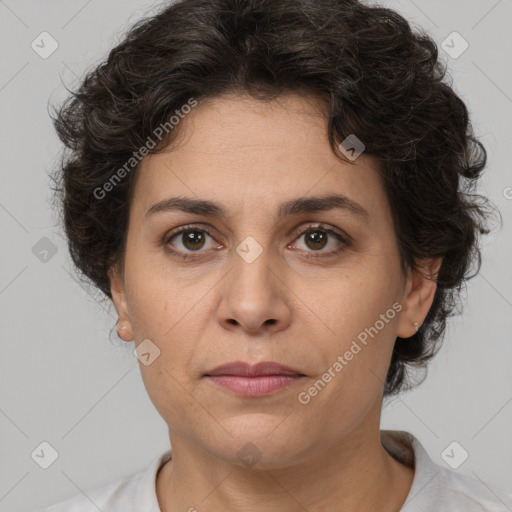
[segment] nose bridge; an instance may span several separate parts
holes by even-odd
[[[267,236],[261,234],[254,237],[248,236],[236,247],[232,257],[232,267],[227,277],[219,312],[220,320],[232,324],[234,320],[247,330],[257,330],[269,320],[281,326],[289,321],[289,313],[278,270],[275,266],[280,258],[274,258],[271,248],[271,239]]]
[[[271,267],[273,258],[272,249],[272,224],[275,220],[272,210],[264,199],[264,194],[255,196],[261,198],[257,205],[250,203],[251,199],[243,201],[238,219],[239,234],[244,237],[236,247],[233,255],[234,271],[238,277],[259,283],[270,280],[269,274],[272,275]]]
[[[238,291],[244,294],[239,298],[245,300],[247,294],[253,295],[260,294],[265,291],[269,292],[274,288],[275,272],[272,268],[272,259],[271,240],[262,234],[258,236],[258,240],[252,236],[248,236],[237,246],[233,255],[233,263],[234,267],[231,273],[231,282],[230,286],[234,286]]]

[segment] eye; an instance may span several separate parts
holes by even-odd
[[[216,244],[211,231],[206,227],[197,227],[188,225],[178,228],[169,234],[164,240],[165,250],[175,256],[185,259],[190,259],[201,257],[202,253],[209,249],[217,249],[222,248],[222,245]],[[299,235],[297,239],[304,238],[303,247],[297,247],[306,252],[305,257],[310,258],[316,258],[333,256],[352,244],[349,236],[343,236],[335,230],[319,225],[309,225],[299,230]],[[328,250],[322,250],[330,245],[335,247]],[[210,241],[208,245],[208,238]]]
[[[310,226],[300,229],[298,240],[299,239],[304,238],[304,250],[309,253],[305,257],[315,258],[332,256],[337,254],[346,247],[350,246],[351,244],[348,237],[345,237],[333,229],[325,228],[321,225]],[[332,239],[334,238],[333,249],[325,251],[321,250],[328,246]]]
[[[196,256],[193,253],[191,256],[190,252],[200,252],[206,245],[206,249],[212,248],[212,243],[210,242],[209,248],[206,242],[209,237],[212,241],[213,239],[210,231],[204,227],[200,228],[192,226],[184,226],[174,231],[164,240],[168,251],[175,255],[179,256],[185,259]]]

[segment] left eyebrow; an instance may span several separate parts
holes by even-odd
[[[325,195],[327,196],[305,197],[301,197],[287,201],[279,206],[278,213],[278,219],[280,220],[287,216],[334,210],[342,210],[347,212],[367,223],[370,219],[369,213],[362,205],[343,195]],[[199,215],[216,216],[224,219],[228,217],[227,211],[221,204],[206,200],[182,197],[173,197],[163,200],[151,206],[144,216],[147,218],[159,213],[173,211],[179,211]]]

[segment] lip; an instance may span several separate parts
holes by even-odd
[[[205,373],[206,376],[216,376],[220,375],[227,376],[241,376],[246,377],[271,376],[305,376],[298,370],[275,362],[265,361],[252,365],[242,361],[237,361],[221,365]]]
[[[253,377],[249,377],[230,375],[226,375],[206,376],[207,379],[216,385],[228,390],[238,395],[245,397],[260,397],[272,394],[302,380],[305,377],[297,374],[295,375],[262,375]]]
[[[296,369],[273,362],[261,362],[255,365],[251,365],[247,363],[238,361],[219,366],[203,375],[211,382],[238,395],[246,397],[260,397],[269,395],[284,389],[293,384],[303,379],[306,376]]]

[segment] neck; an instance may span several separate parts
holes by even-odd
[[[320,451],[314,447],[300,460],[293,464],[273,469],[258,469],[258,464],[249,468],[216,457],[196,444],[192,444],[183,437],[171,434],[172,459],[167,462],[158,474],[156,486],[161,512],[208,510],[266,512],[328,510],[377,510],[383,512],[400,510],[408,495],[414,475],[414,469],[406,467],[391,457],[383,447],[380,440],[380,430],[369,432],[364,429],[359,429],[326,450]]]

